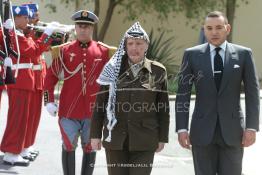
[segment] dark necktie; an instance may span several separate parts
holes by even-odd
[[[219,52],[221,49],[222,48],[218,47],[216,48],[215,49],[216,53],[214,59],[214,78],[216,85],[217,91],[219,91],[220,86],[222,78],[223,72],[223,62],[222,58],[219,53]]]

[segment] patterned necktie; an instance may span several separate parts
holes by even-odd
[[[216,48],[215,49],[216,53],[214,59],[214,78],[216,85],[217,91],[219,91],[220,86],[222,78],[223,72],[223,62],[222,58],[219,53],[219,52],[221,49],[222,48],[218,47]]]

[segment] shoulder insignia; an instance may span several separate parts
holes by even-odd
[[[160,67],[165,70],[166,70],[165,66],[162,64],[156,61],[152,61],[152,64],[156,66]]]
[[[118,48],[114,46],[110,46],[100,41],[98,41],[98,44],[103,46],[104,47],[108,48],[109,50],[109,58],[111,58],[113,56],[117,49]]]
[[[70,42],[69,42],[59,45],[51,47],[51,51],[52,59],[56,59],[59,58],[60,54],[60,49],[64,46],[70,44]]]

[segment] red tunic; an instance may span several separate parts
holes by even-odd
[[[44,84],[44,80],[46,73],[46,63],[42,55],[38,56],[36,57],[38,58],[32,59],[32,63],[34,64],[33,69],[35,86],[34,88],[34,92],[32,93],[30,105],[29,115],[25,140],[24,146],[27,148],[33,145],[35,141],[38,128],[41,116],[42,106],[43,88]],[[25,36],[27,36],[27,38],[32,38],[35,42],[39,39],[35,37],[34,31],[30,31],[32,32]]]
[[[65,117],[75,119],[79,119],[90,118],[92,115],[92,108],[95,102],[96,98],[96,94],[99,89],[99,85],[95,82],[104,66],[109,59],[109,49],[95,41],[89,41],[87,48],[82,48],[79,41],[74,41],[69,44],[61,46],[60,51],[64,66],[61,65],[60,57],[53,60],[52,65],[48,69],[44,87],[45,91],[45,95],[47,94],[45,101],[52,102],[54,101],[54,88],[58,81],[57,75],[63,70],[65,79],[63,85],[60,96],[59,112],[58,115],[60,117]],[[68,71],[73,72],[82,63],[82,68],[78,72],[73,75],[69,74]],[[84,82],[87,82],[85,87]],[[65,70],[65,66],[67,70],[69,71]],[[67,78],[71,76],[71,78]]]
[[[39,39],[35,41],[30,37],[28,38],[23,35],[19,34],[21,35],[18,35],[18,39],[20,50],[21,55],[20,60],[20,64],[26,63],[25,64],[37,62],[37,60],[43,52],[47,49],[50,44],[51,40],[49,38],[46,34],[43,34]],[[9,85],[8,88],[22,89],[27,90],[32,90],[32,92],[35,88],[35,86],[34,73],[32,69],[28,68],[29,69],[19,69],[18,74],[16,81],[16,83],[12,85]],[[15,43],[14,45],[15,41],[14,33],[12,33],[11,42],[13,47],[16,52],[17,50]],[[13,57],[13,64],[17,64],[17,59]]]
[[[34,73],[35,89],[38,90],[43,90],[45,75],[46,77],[46,71],[47,69],[45,60],[43,56],[44,55],[40,55],[36,57],[38,58],[32,59],[32,63],[34,64],[34,69],[33,67]],[[33,29],[27,36],[27,38],[31,38],[36,42],[40,39],[35,36],[35,32]],[[44,51],[48,51],[48,49],[47,49]],[[47,48],[49,48],[48,46]]]

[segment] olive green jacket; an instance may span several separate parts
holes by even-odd
[[[130,68],[126,57],[123,59],[117,84],[116,101],[115,108],[117,123],[112,131],[112,138],[111,142],[106,142],[104,140],[108,135],[108,131],[106,126],[108,121],[106,115],[106,107],[108,100],[108,86],[101,86],[100,92],[98,94],[94,108],[91,126],[91,138],[102,138],[102,129],[103,131],[103,145],[105,148],[115,150],[122,150],[124,141],[128,138],[128,146],[130,151],[143,151],[156,150],[159,142],[168,142],[169,124],[169,104],[167,88],[167,76],[165,68],[162,64],[145,58],[144,64],[136,77],[134,77]]]

